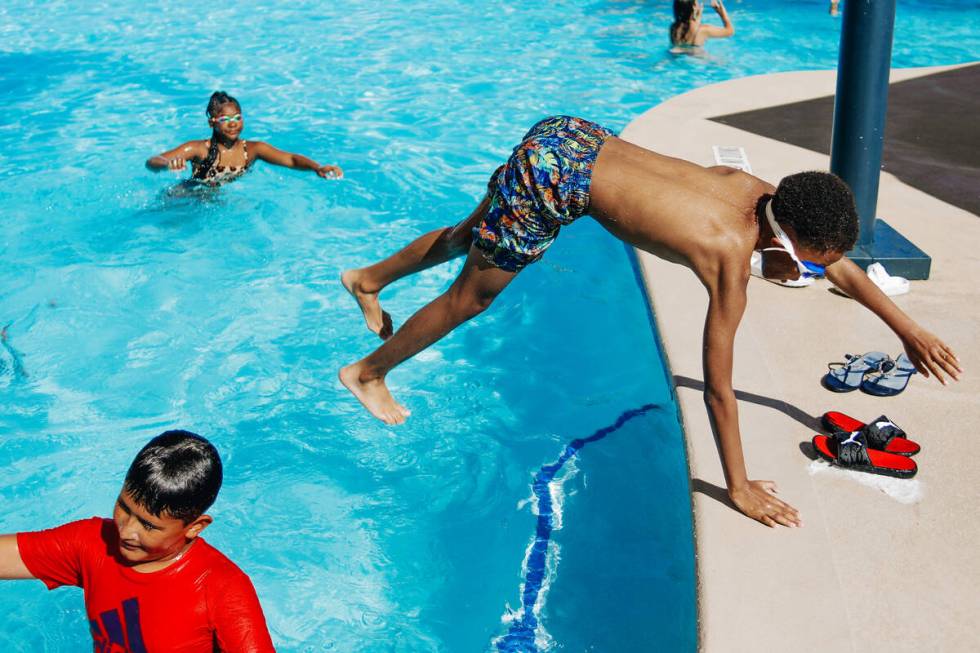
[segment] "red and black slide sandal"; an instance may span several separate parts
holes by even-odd
[[[916,455],[921,449],[919,444],[908,439],[906,433],[887,417],[883,415],[866,424],[847,415],[839,412],[826,412],[822,417],[823,426],[834,436],[843,436],[845,440],[854,431],[862,431],[866,439],[868,448],[906,456]]]
[[[917,465],[911,458],[868,448],[862,431],[854,431],[848,438],[820,435],[815,435],[812,439],[812,444],[819,455],[834,464],[842,468],[899,478],[913,478],[917,472]]]

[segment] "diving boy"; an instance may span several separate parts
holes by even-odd
[[[425,234],[394,255],[369,267],[344,272],[341,281],[358,302],[370,329],[386,340],[374,353],[340,370],[340,380],[372,414],[389,424],[402,424],[410,413],[395,401],[383,381],[389,370],[446,335],[458,325],[482,312],[524,267],[540,258],[563,226],[588,213],[621,241],[691,269],[707,289],[709,302],[703,340],[706,404],[716,430],[730,498],[743,513],[768,525],[800,525],[798,511],[774,496],[772,483],[749,480],[744,464],[732,378],[734,337],[746,304],[746,290],[752,252],[761,250],[763,274],[772,279],[796,279],[806,275],[825,275],[839,288],[874,312],[895,331],[918,370],[945,383],[944,373],[956,378],[961,369],[951,349],[904,314],[843,254],[854,245],[859,230],[853,198],[845,183],[829,173],[805,172],[782,179],[778,189],[756,177],[728,167],[705,167],[652,152],[615,137],[608,129],[579,118],[558,115],[535,124],[505,163],[491,177],[486,196],[468,218],[457,225]],[[397,279],[467,253],[462,272],[447,291],[413,315],[395,334],[377,298],[380,290]]]
[[[96,653],[146,653],[150,651],[179,651],[189,653],[268,653],[274,650],[254,587],[244,572],[199,536],[213,520],[206,512],[216,498],[222,482],[222,465],[216,448],[204,438],[186,431],[168,431],[152,439],[138,454],[129,469],[114,508],[112,520],[94,517],[47,530],[0,536],[0,580],[38,578],[51,589],[67,584],[83,587],[87,615]]]

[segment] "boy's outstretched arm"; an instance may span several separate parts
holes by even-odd
[[[34,577],[24,564],[21,557],[17,543],[17,536],[13,534],[7,535],[0,535],[0,580],[23,579],[32,579]]]
[[[845,257],[826,268],[826,277],[839,288],[881,318],[899,337],[908,356],[920,373],[927,377],[931,375],[945,385],[946,381],[944,373],[956,380],[962,371],[958,359],[950,347],[933,334],[921,327],[900,309],[878,288],[856,264]]]
[[[730,498],[744,514],[773,528],[778,524],[792,527],[801,526],[802,522],[797,510],[774,495],[777,490],[774,482],[748,479],[742,450],[736,397],[732,385],[734,337],[746,306],[746,287],[748,279],[748,269],[732,260],[718,276],[716,281],[705,283],[709,293],[709,304],[703,339],[703,361],[705,380],[705,401],[719,450]]]
[[[272,164],[293,169],[306,170],[311,170],[315,172],[322,178],[339,178],[343,177],[342,169],[335,165],[321,165],[309,158],[302,155],[282,151],[262,141],[248,141],[256,158]]]

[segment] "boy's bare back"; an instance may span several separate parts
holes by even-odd
[[[720,260],[743,261],[745,270],[759,234],[756,212],[759,197],[776,191],[773,186],[749,174],[727,167],[706,168],[683,160],[660,155],[617,138],[610,138],[599,153],[592,175],[590,214],[621,240],[641,245],[644,249],[664,259],[690,267],[703,281],[717,271]]]

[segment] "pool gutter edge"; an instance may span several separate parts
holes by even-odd
[[[702,631],[700,619],[701,611],[700,598],[702,594],[700,587],[701,575],[698,571],[697,553],[699,550],[697,521],[695,513],[696,507],[692,490],[692,479],[696,477],[693,470],[692,453],[684,419],[684,411],[681,406],[669,355],[662,335],[663,331],[653,304],[652,282],[649,273],[651,256],[639,249],[626,245],[634,275],[643,292],[644,300],[650,322],[651,334],[666,376],[666,382],[676,409],[676,416],[683,442],[684,460],[688,470],[687,483],[690,501],[688,505],[694,549],[692,557],[695,566],[694,575],[695,619],[697,650],[702,650],[701,635]]]

